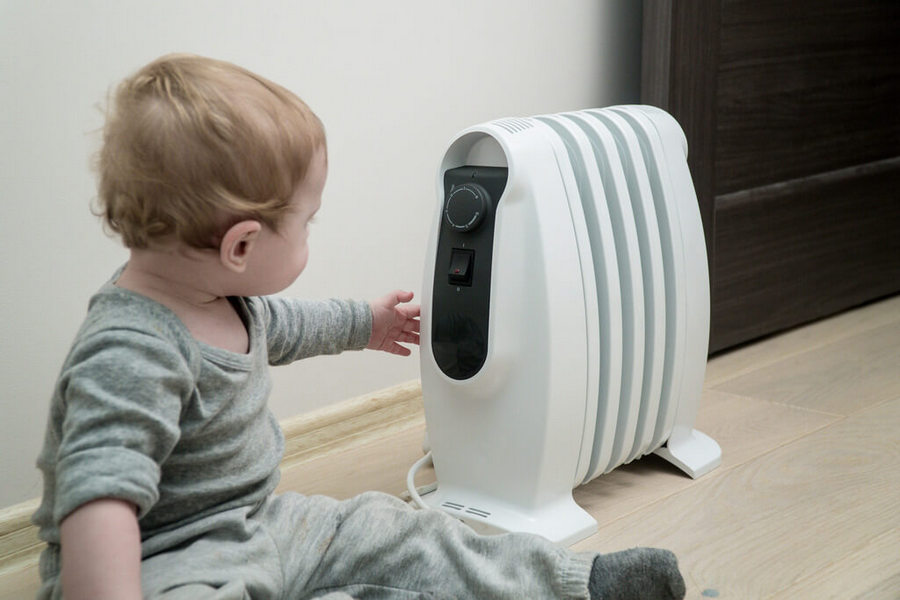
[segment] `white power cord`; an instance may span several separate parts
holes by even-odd
[[[423,466],[433,464],[432,459],[432,454],[429,450],[427,454],[413,464],[407,475],[407,489],[412,500],[416,506],[422,509],[430,509],[431,507],[427,505],[421,497],[419,491],[416,487],[414,481],[415,475]],[[436,489],[436,484],[432,484],[421,488],[422,493],[426,493]]]

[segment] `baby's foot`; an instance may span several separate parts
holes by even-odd
[[[629,550],[597,556],[594,561],[590,576],[589,587],[591,600],[681,600],[685,594],[685,584],[677,565],[677,559],[671,551],[652,548],[634,548]]]

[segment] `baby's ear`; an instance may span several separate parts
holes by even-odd
[[[259,221],[251,220],[245,220],[237,223],[229,228],[223,236],[219,249],[220,260],[224,267],[236,273],[244,273],[248,260],[260,233],[262,226]]]

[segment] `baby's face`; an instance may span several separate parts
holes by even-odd
[[[275,293],[284,289],[294,282],[304,269],[308,261],[309,254],[308,241],[310,221],[319,209],[327,174],[327,163],[325,150],[319,148],[311,162],[304,181],[299,184],[291,200],[291,208],[282,221],[277,232],[264,226],[251,259],[251,268],[258,286],[253,295],[262,295]]]

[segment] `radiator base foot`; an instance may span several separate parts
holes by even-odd
[[[436,491],[422,496],[422,500],[433,509],[441,510],[465,523],[477,532],[483,534],[494,534],[510,532],[525,532],[539,535],[561,546],[569,546],[595,533],[598,527],[595,519],[574,502],[570,493],[543,506],[528,508],[512,505],[470,490],[448,488],[439,486]]]
[[[672,463],[692,478],[701,477],[721,464],[721,449],[716,441],[697,430],[676,426],[666,445],[653,452]]]

